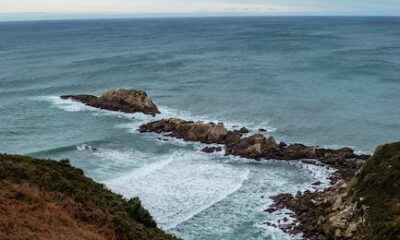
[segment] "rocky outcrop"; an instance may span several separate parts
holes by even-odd
[[[143,133],[144,132],[169,133],[169,136],[175,137],[187,141],[193,141],[205,143],[222,143],[228,132],[223,123],[213,124],[215,123],[208,123],[188,121],[181,120],[181,119],[172,118],[170,119],[162,120],[148,123],[140,126],[139,131]]]
[[[109,90],[99,97],[91,95],[64,95],[60,97],[63,99],[70,99],[81,102],[89,106],[112,111],[118,111],[128,113],[133,113],[140,112],[146,114],[153,115],[153,116],[160,113],[157,107],[147,95],[144,90],[128,89],[117,89],[115,90]]]
[[[293,216],[298,220],[290,224],[284,224],[278,225],[282,230],[290,234],[297,234],[302,233],[305,239],[318,240],[354,239],[354,236],[358,234],[365,225],[365,216],[358,206],[359,202],[352,202],[348,200],[349,184],[345,181],[340,179],[336,184],[322,192],[314,192],[308,191],[301,193],[299,192],[294,196],[290,194],[282,194],[272,197],[275,203],[265,211],[270,213],[280,209],[287,208],[294,212]]]
[[[298,193],[294,196],[290,194],[281,194],[272,198],[275,202],[266,211],[271,213],[279,209],[286,208],[292,210],[298,222],[289,225],[283,224],[278,227],[291,234],[303,233],[304,238],[322,240],[357,239],[391,239],[396,240],[400,239],[400,219],[399,215],[400,187],[398,180],[400,176],[400,142],[379,146],[373,156],[368,159],[353,178],[339,180],[331,187],[321,192],[308,192]],[[345,150],[350,153],[349,149]]]
[[[225,147],[225,154],[258,160],[263,159],[289,160],[312,159],[316,159],[325,164],[334,166],[339,170],[340,178],[347,178],[352,177],[357,170],[362,164],[355,159],[364,159],[369,156],[357,156],[351,148],[344,148],[336,150],[319,148],[316,146],[308,146],[301,144],[287,144],[282,142],[278,143],[273,137],[266,138],[264,135],[259,133],[248,136],[249,131],[245,128],[241,128],[240,130],[230,131],[225,128],[223,123],[214,124],[210,123],[187,121],[181,119],[173,118],[170,119],[165,119],[152,122],[140,126],[139,131],[143,133],[148,132],[162,133],[187,141],[195,141],[210,144],[223,144]],[[204,148],[203,152],[214,152],[214,149]]]
[[[207,153],[219,152],[222,151],[222,147],[208,147],[208,146],[204,148],[203,147],[202,152]]]

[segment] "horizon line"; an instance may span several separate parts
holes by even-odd
[[[342,14],[334,13],[324,14],[312,13],[314,14],[306,13],[302,14],[278,13],[274,14],[268,13],[227,13],[131,13],[133,14],[125,13],[73,13],[63,12],[51,13],[47,12],[17,13],[0,13],[0,22],[21,22],[42,21],[46,21],[91,20],[107,20],[130,19],[151,19],[174,18],[225,18],[244,17],[248,18],[253,17],[356,17],[354,18],[363,17],[374,17],[381,18],[400,17],[400,15],[384,14],[362,14],[346,13]]]

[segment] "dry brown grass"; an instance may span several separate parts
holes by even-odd
[[[26,183],[18,184],[6,182],[2,182],[0,192],[0,239],[21,240],[31,239],[34,240],[38,239],[48,240],[52,239],[89,240],[106,240],[118,239],[115,235],[114,227],[110,222],[110,217],[97,209],[91,209],[90,207],[79,204],[70,198],[65,198],[58,193],[44,191],[35,186],[32,186]],[[95,220],[91,224],[81,221],[82,218],[87,218]]]
[[[38,159],[25,156],[0,154],[0,240],[11,239],[48,239],[92,239],[145,240],[177,240],[177,238],[157,228],[156,224],[150,213],[142,205],[140,199],[136,198],[126,199],[122,196],[112,192],[102,185],[85,176],[82,170],[71,166],[68,160],[57,161]]]

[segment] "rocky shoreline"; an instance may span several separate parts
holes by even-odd
[[[216,144],[220,146],[206,146],[201,150],[206,153],[225,151],[225,155],[237,156],[258,161],[262,159],[287,160],[298,160],[305,163],[332,167],[336,169],[336,174],[330,177],[332,186],[321,191],[313,192],[309,191],[299,192],[295,195],[285,193],[272,197],[274,203],[265,211],[271,213],[280,209],[288,209],[292,211],[296,221],[292,223],[287,223],[288,218],[278,225],[264,223],[268,225],[273,225],[290,234],[302,234],[303,238],[313,240],[366,239],[400,239],[400,226],[395,222],[400,222],[397,212],[399,212],[400,192],[399,185],[392,182],[400,177],[400,142],[378,148],[373,156],[355,154],[353,149],[346,147],[338,149],[329,149],[295,143],[276,142],[272,135],[268,138],[264,136],[265,129],[259,129],[259,133],[252,133],[244,127],[239,130],[228,130],[223,123],[217,123],[196,121],[188,121],[176,118],[153,121],[142,125],[137,130],[142,133],[155,133],[187,141],[209,144]],[[154,116],[160,112],[144,91],[119,89],[120,90],[111,90],[99,97],[88,95],[69,95],[61,96],[62,99],[72,99],[94,107],[114,111],[131,112],[140,112]],[[382,185],[374,191],[381,193],[391,204],[386,204],[387,209],[380,209],[379,196],[372,196],[365,192],[365,188],[370,189],[376,188],[370,180],[377,178],[377,171],[382,175],[386,175],[387,169],[379,169],[379,164],[370,162],[377,161],[378,157],[388,158],[387,152],[391,152],[392,162],[388,167],[391,171],[395,169],[394,178],[389,180],[386,177],[375,185]],[[381,181],[389,181],[391,188],[387,189],[385,184]],[[391,216],[388,224],[382,222],[386,221]],[[321,184],[316,181],[315,185]],[[376,214],[371,216],[370,212]],[[380,231],[383,227],[384,232]]]
[[[272,197],[273,203],[266,211],[271,213],[283,208],[291,210],[296,221],[288,224],[287,220],[275,226],[292,235],[302,234],[304,239],[319,240],[353,239],[361,234],[366,225],[366,207],[360,199],[356,200],[350,199],[350,191],[356,175],[360,172],[365,161],[371,157],[367,155],[357,155],[351,148],[331,149],[320,148],[316,146],[307,146],[299,143],[289,144],[281,142],[277,143],[273,137],[266,138],[263,134],[258,133],[252,134],[245,128],[231,131],[225,128],[223,123],[210,123],[187,121],[180,119],[173,118],[155,121],[141,125],[138,130],[143,133],[151,132],[161,134],[180,139],[208,144],[219,144],[223,146],[207,146],[201,151],[208,153],[225,150],[225,155],[233,155],[255,160],[267,159],[284,160],[300,160],[305,163],[334,167],[337,171],[335,175],[331,177],[332,186],[319,192],[304,191],[306,192],[298,192],[295,196],[285,193]],[[265,225],[274,225],[269,222]],[[315,185],[320,184],[316,181]]]
[[[358,207],[359,202],[353,203],[346,199],[349,189],[349,183],[343,180],[339,180],[332,186],[320,192],[310,192],[312,191],[299,192],[295,195],[289,194],[280,194],[271,198],[274,202],[269,208],[264,211],[271,213],[281,209],[288,209],[293,212],[292,216],[297,220],[293,223],[289,224],[282,224],[277,226],[285,232],[292,235],[302,234],[303,238],[312,240],[345,239],[353,239],[356,234],[360,231],[361,226],[365,226],[365,217],[362,209]],[[360,217],[355,217],[357,215]]]
[[[208,153],[225,150],[225,155],[231,155],[256,160],[266,159],[285,160],[302,160],[306,163],[311,164],[316,164],[320,163],[335,167],[338,171],[338,175],[331,180],[335,181],[341,179],[350,179],[360,167],[363,161],[369,157],[368,155],[358,155],[350,148],[345,147],[337,150],[320,148],[317,146],[307,146],[299,143],[289,144],[283,142],[277,143],[272,136],[267,138],[261,133],[250,134],[248,130],[243,127],[239,130],[230,130],[226,129],[223,123],[210,123],[187,121],[175,118],[170,119],[164,119],[147,123],[140,126],[138,130],[142,133],[146,133],[150,132],[155,133],[162,134],[187,141],[199,142],[207,144],[220,144],[224,147],[205,147],[202,151]]]
[[[332,186],[320,192],[299,192],[294,196],[290,194],[282,194],[272,197],[273,203],[266,211],[271,213],[280,209],[290,209],[297,220],[294,224],[283,224],[277,227],[290,234],[302,234],[305,239],[316,240],[364,239],[385,239],[396,240],[400,239],[400,219],[399,214],[400,188],[398,181],[400,174],[400,142],[379,146],[373,156],[369,158],[351,179],[340,179]]]

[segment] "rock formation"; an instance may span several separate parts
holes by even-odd
[[[201,122],[185,121],[180,119],[174,118],[169,119],[151,122],[147,124],[140,126],[139,131],[143,133],[144,132],[169,133],[169,136],[175,137],[187,141],[195,141],[205,143],[222,143],[224,139],[228,132],[223,123],[213,124],[215,123],[205,123]]]
[[[342,178],[352,177],[357,170],[362,164],[355,159],[364,159],[369,156],[358,156],[349,148],[344,148],[336,150],[319,148],[315,146],[306,146],[302,144],[294,143],[296,144],[277,143],[273,137],[266,138],[263,134],[258,133],[248,136],[243,136],[249,132],[245,127],[234,131],[229,131],[225,128],[223,123],[214,124],[210,123],[187,121],[175,118],[170,118],[151,122],[140,126],[139,131],[143,133],[148,132],[163,133],[187,141],[195,141],[208,144],[223,144],[225,147],[225,154],[258,160],[263,159],[289,160],[312,159],[319,159],[323,164],[331,165],[337,168]],[[214,152],[209,148],[205,148],[203,152]]]
[[[302,233],[305,239],[318,240],[363,239],[387,239],[400,240],[400,185],[398,179],[400,179],[400,143],[389,144],[378,148],[373,156],[355,154],[351,148],[327,149],[297,143],[293,144],[279,143],[272,137],[267,138],[262,134],[258,133],[249,135],[247,129],[231,131],[227,130],[222,123],[209,123],[186,121],[179,119],[167,119],[148,123],[141,126],[139,132],[150,132],[161,133],[188,141],[217,144],[224,146],[226,155],[233,155],[253,159],[301,160],[308,164],[314,164],[329,165],[337,169],[337,173],[332,179],[333,186],[319,192],[299,192],[294,196],[290,194],[281,194],[272,198],[275,202],[266,211],[271,212],[284,208],[292,210],[297,220],[294,224],[288,223],[287,219],[281,224],[277,226],[289,233],[294,234]],[[210,153],[221,150],[222,147],[208,146],[203,149],[203,152]],[[320,185],[319,181],[312,185]]]
[[[398,179],[400,178],[400,142],[379,146],[373,156],[366,161],[355,177],[345,180],[346,179],[339,180],[331,187],[321,192],[312,192],[308,191],[301,193],[300,192],[295,196],[288,194],[281,194],[272,198],[274,202],[266,212],[272,212],[282,208],[287,208],[293,211],[295,216],[300,224],[281,225],[280,227],[285,231],[289,233],[296,234],[301,232],[306,239],[328,240],[351,239],[383,239],[400,240],[400,216],[399,218],[400,187]]]
[[[112,111],[118,111],[127,113],[131,113],[140,112],[146,114],[153,115],[153,116],[160,113],[157,107],[147,95],[144,90],[126,89],[118,89],[116,90],[109,90],[99,97],[91,95],[64,95],[60,97],[63,99],[70,99],[81,102],[89,106]]]

